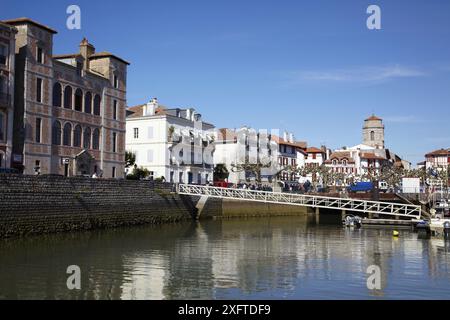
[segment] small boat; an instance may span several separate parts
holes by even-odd
[[[355,227],[360,228],[362,224],[362,218],[358,216],[351,215],[347,215],[345,218],[344,222],[343,220],[343,225],[347,227]]]
[[[425,230],[433,236],[444,237],[444,239],[450,239],[450,219],[435,218],[431,218],[430,222],[426,224],[418,224],[417,227],[418,230],[423,229]]]

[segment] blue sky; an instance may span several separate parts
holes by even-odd
[[[311,146],[325,144],[333,149],[360,143],[362,121],[373,113],[385,119],[387,146],[414,163],[421,161],[425,152],[450,145],[450,1],[443,0],[349,1],[314,0],[302,1],[237,1],[233,0],[185,1],[50,1],[9,1],[3,4],[0,19],[26,16],[57,29],[54,54],[74,53],[84,35],[101,51],[110,51],[131,62],[128,75],[128,101],[130,106],[146,102],[156,96],[162,104],[170,106],[195,107],[203,114],[205,120],[219,127],[236,127],[247,125],[257,128],[288,130],[294,132],[297,140],[307,140]],[[80,5],[82,12],[82,30],[66,29],[66,7],[71,4]],[[368,30],[366,26],[366,9],[371,4],[379,5],[382,13],[382,30]]]

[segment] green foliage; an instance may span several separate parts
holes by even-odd
[[[226,180],[229,176],[229,172],[225,164],[217,164],[214,169],[214,180],[217,181],[221,181]]]
[[[136,157],[135,153],[130,152],[126,151],[125,154],[125,168],[129,168],[133,166],[135,166],[136,158]]]
[[[146,168],[140,167],[140,168],[135,165],[135,166],[131,174],[127,175],[127,179],[130,180],[142,180],[148,177],[150,174],[149,170],[145,169]]]

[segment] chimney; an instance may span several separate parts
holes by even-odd
[[[80,48],[80,53],[84,60],[83,65],[83,70],[88,70],[89,68],[89,57],[95,54],[95,47],[91,44],[90,44],[86,38],[85,39],[84,37],[79,46]]]
[[[186,110],[186,119],[192,121],[193,121],[194,113],[195,115],[195,110],[193,108],[189,108],[187,109]]]
[[[285,131],[284,130],[283,136],[283,140],[287,142],[288,142],[288,133]]]
[[[159,106],[157,98],[152,98],[144,107],[144,116],[152,116],[156,114],[156,111]]]
[[[294,143],[294,137],[293,133],[290,133],[289,136],[289,141],[290,143]]]

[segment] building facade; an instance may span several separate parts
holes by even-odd
[[[15,70],[15,35],[17,31],[16,28],[4,23],[0,22],[0,169],[6,169],[11,167],[12,157],[13,130],[14,112],[14,92]]]
[[[276,141],[275,136],[265,130],[257,131],[255,129],[247,127],[243,127],[238,129],[230,129],[224,128],[216,131],[216,149],[214,155],[214,165],[221,164],[225,165],[229,173],[228,183],[238,184],[251,182],[256,183],[258,179],[262,183],[272,183],[273,179],[276,175],[278,168],[277,164],[278,158],[278,145]]]
[[[425,167],[428,171],[429,169],[438,170],[447,169],[450,164],[450,148],[448,149],[441,149],[430,152],[429,153],[425,155]]]
[[[126,81],[128,62],[108,52],[95,52],[95,47],[84,38],[79,46],[79,52],[65,55],[53,55],[53,36],[58,32],[46,26],[27,18],[3,21],[17,29],[16,42],[16,81],[15,90],[13,158],[12,166],[20,169],[26,174],[57,174],[66,176],[89,175],[96,174],[105,178],[122,178],[124,174],[125,154]]]
[[[127,150],[136,156],[136,165],[150,171],[150,179],[163,178],[166,182],[177,183],[206,184],[213,181],[213,160],[215,148],[213,125],[202,121],[202,116],[193,109],[169,108],[161,106],[155,97],[149,103],[129,108],[126,123],[126,142]]]
[[[283,182],[287,185],[297,185],[299,182],[300,176],[297,170],[305,165],[306,160],[307,156],[306,150],[307,146],[306,142],[299,141],[295,141],[294,135],[291,133],[285,132],[282,138],[277,136],[278,150],[278,163],[279,167],[278,180]]]

